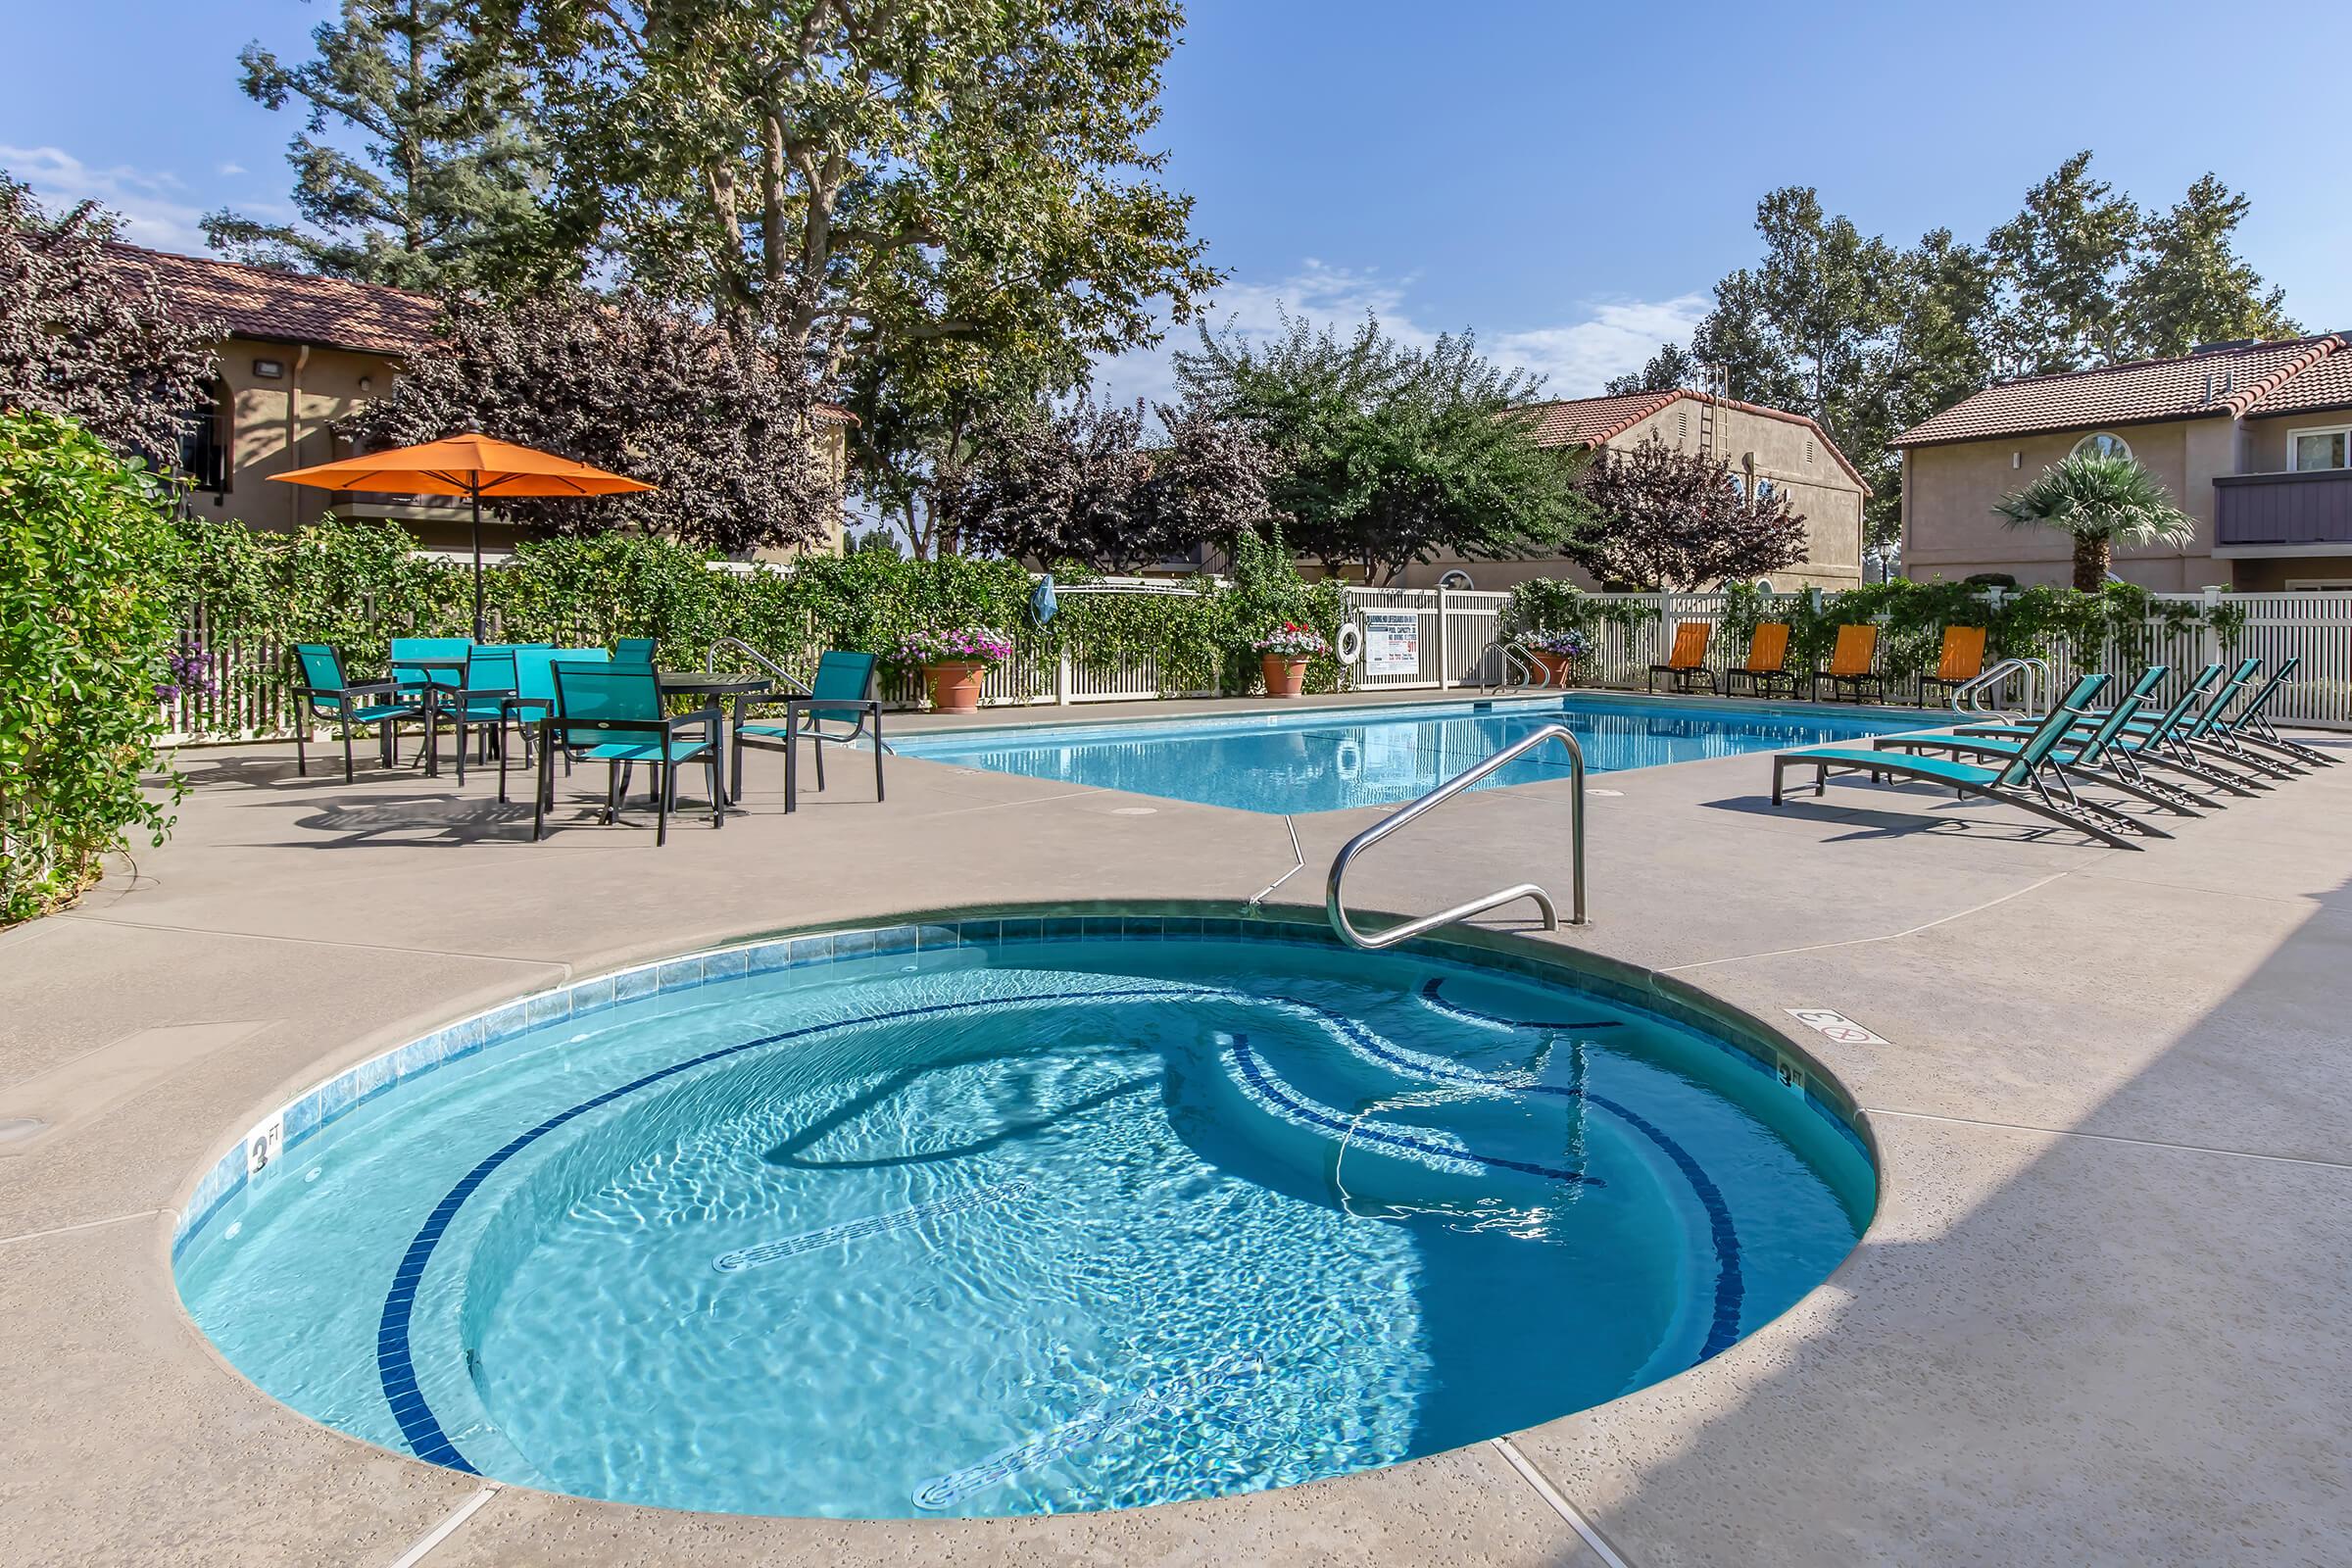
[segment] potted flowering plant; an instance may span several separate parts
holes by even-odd
[[[1591,643],[1584,633],[1574,630],[1536,630],[1523,635],[1521,642],[1544,672],[1549,685],[1564,689],[1575,682],[1578,666],[1591,653]]]
[[[1304,677],[1309,659],[1329,652],[1326,640],[1309,626],[1287,619],[1277,628],[1256,639],[1252,646],[1260,657],[1267,696],[1277,698],[1298,698],[1302,692]]]
[[[1012,655],[1008,640],[985,628],[969,627],[948,630],[925,630],[903,637],[895,652],[899,664],[920,668],[926,681],[931,708],[938,712],[965,712],[977,710],[986,670]]]

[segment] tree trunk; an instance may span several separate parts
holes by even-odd
[[[2074,544],[2073,586],[2079,590],[2095,593],[2103,590],[2112,556],[2111,542],[2105,538],[2078,537]]]

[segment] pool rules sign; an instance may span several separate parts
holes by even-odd
[[[1420,670],[1420,616],[1414,612],[1365,612],[1363,670],[1367,676],[1415,676]]]

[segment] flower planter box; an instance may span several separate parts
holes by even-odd
[[[1532,650],[1532,658],[1544,673],[1549,686],[1563,690],[1571,687],[1577,683],[1576,656]]]
[[[980,704],[987,662],[929,662],[922,666],[932,710],[940,712],[975,712]]]
[[[1304,678],[1309,661],[1305,658],[1289,658],[1273,655],[1266,655],[1261,657],[1261,666],[1267,697],[1272,698],[1298,698],[1302,695]]]

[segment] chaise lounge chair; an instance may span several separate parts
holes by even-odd
[[[2222,665],[2209,663],[2169,710],[2156,718],[2134,717],[2128,722],[2117,744],[2127,749],[2134,760],[2180,772],[2242,797],[2272,787],[2270,778],[2237,772],[2223,763],[2236,760],[2219,751],[2208,741],[2212,731],[2251,679],[2262,662],[2257,658],[2243,661],[2198,711],[2191,712],[2199,697],[2222,678]],[[2015,737],[2027,731],[2029,724],[2011,722],[1962,727],[1958,733],[1968,736]],[[2289,777],[2283,768],[2269,770],[2272,778]],[[2105,715],[2085,715],[2093,723]]]
[[[1648,691],[1655,695],[1659,674],[1668,675],[1671,690],[1689,693],[1698,680],[1704,680],[1710,693],[1719,693],[1720,688],[1713,673],[1707,670],[1704,662],[1713,627],[1709,622],[1686,621],[1678,623],[1668,662],[1649,665]]]
[[[1978,766],[1951,759],[1920,756],[1907,757],[1858,746],[1820,747],[1780,754],[1774,758],[1773,805],[1782,805],[1787,771],[1810,766],[1815,772],[1815,795],[1825,794],[1827,777],[1834,772],[1857,772],[1880,778],[1913,779],[1953,788],[1963,798],[1974,796],[2009,805],[2077,830],[2117,849],[2141,849],[2119,829],[2152,832],[2145,823],[2113,808],[2080,799],[2051,758],[2071,729],[2086,715],[2088,703],[2110,680],[2105,674],[2084,675],[2007,762],[1999,767]]]
[[[1735,682],[1745,681],[1752,696],[1770,698],[1776,685],[1785,685],[1790,698],[1795,696],[1796,675],[1786,668],[1790,633],[1789,624],[1782,622],[1764,622],[1757,625],[1752,634],[1747,659],[1742,666],[1727,670],[1722,678],[1726,694],[1733,691]]]

